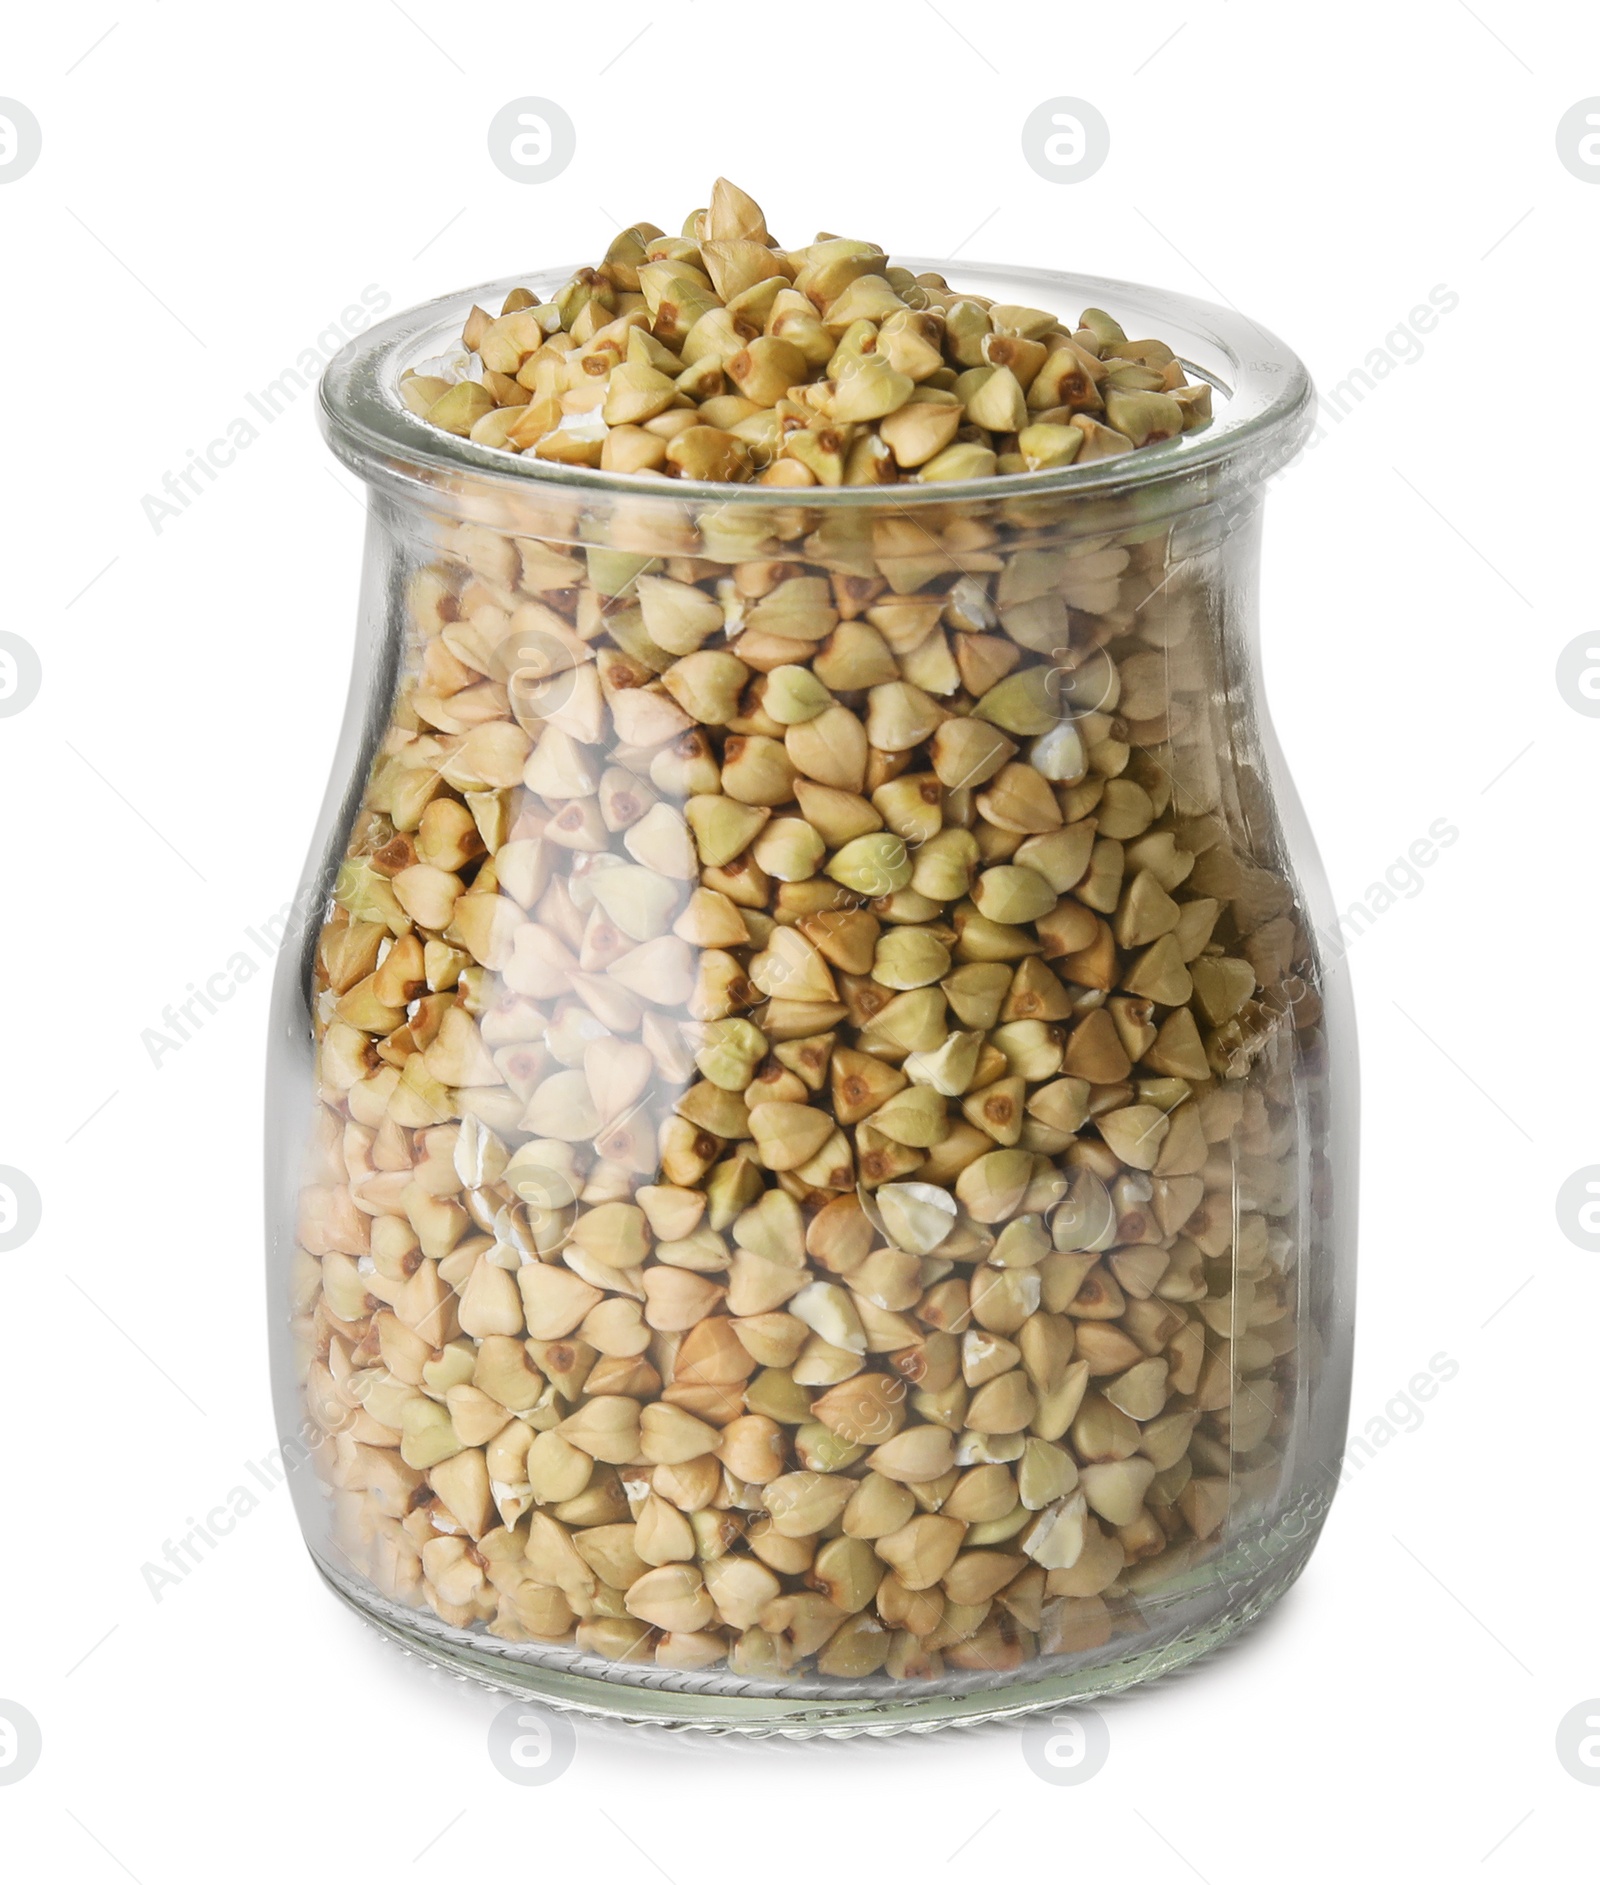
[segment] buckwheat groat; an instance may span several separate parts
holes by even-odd
[[[399,389],[408,407],[435,426],[499,450],[633,474],[796,487],[966,479],[1094,461],[1152,445],[1206,424],[1212,416],[1210,384],[1191,384],[1169,346],[1157,339],[1130,339],[1104,310],[1084,309],[1076,327],[1040,308],[991,303],[952,291],[942,277],[895,268],[876,244],[827,236],[789,252],[775,246],[758,204],[726,179],[717,180],[709,208],[693,213],[676,239],[643,222],[620,233],[597,268],[580,270],[547,305],[523,288],[495,315],[475,306],[463,332],[464,358],[408,375]]]
[[[1297,1381],[1304,1113],[1295,1082],[1322,1054],[1317,975],[1294,888],[1231,752],[1235,655],[1211,624],[1217,595],[1160,519],[1069,530],[1036,506],[824,516],[707,516],[674,554],[443,515],[409,584],[402,678],[316,949],[317,1113],[298,1226],[295,1331],[345,1570],[462,1631],[748,1682],[948,1681],[1099,1648],[1207,1562],[1280,1485]],[[495,449],[634,475],[794,487],[986,478],[1150,449],[1208,418],[1209,400],[1159,340],[1129,340],[1110,313],[995,305],[894,267],[874,245],[830,237],[782,251],[747,196],[723,181],[678,238],[638,224],[546,304],[525,291],[467,321],[462,360],[422,363],[398,391],[427,422]]]

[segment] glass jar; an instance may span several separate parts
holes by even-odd
[[[320,408],[329,444],[371,494],[361,632],[342,743],[274,995],[268,1158],[272,1325],[279,1420],[313,1459],[295,1494],[314,1563],[341,1598],[413,1652],[518,1693],[619,1718],[791,1733],[876,1731],[1019,1714],[1170,1671],[1227,1638],[1282,1593],[1306,1561],[1335,1487],[1348,1407],[1355,1214],[1355,1054],[1343,970],[1318,956],[1327,893],[1262,704],[1255,605],[1262,493],[1307,432],[1312,390],[1297,359],[1237,314],[1122,282],[936,264],[956,289],[1067,312],[1092,304],[1167,342],[1216,395],[1211,426],[1119,459],[977,482],[796,490],[620,476],[496,452],[427,427],[395,395],[402,370],[453,348],[470,304],[498,305],[511,282],[430,303],[362,337],[327,369]]]

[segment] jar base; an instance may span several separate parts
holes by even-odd
[[[1301,1574],[1315,1543],[1328,1503],[1320,1499],[1280,1516],[1276,1524],[1198,1569],[1191,1587],[1141,1604],[1147,1625],[1118,1653],[1112,1645],[1049,1658],[1048,1672],[955,1677],[939,1685],[825,1682],[819,1678],[784,1686],[746,1682],[722,1672],[692,1675],[648,1665],[609,1665],[597,1675],[598,1660],[561,1646],[506,1642],[446,1625],[427,1613],[400,1605],[312,1554],[314,1564],[336,1595],[384,1636],[429,1666],[547,1706],[618,1724],[785,1738],[879,1736],[1016,1719],[1072,1703],[1086,1702],[1180,1670],[1220,1647],[1266,1612]]]

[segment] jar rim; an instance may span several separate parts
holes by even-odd
[[[460,346],[460,330],[472,305],[498,306],[516,286],[547,296],[572,277],[575,267],[531,271],[448,293],[395,314],[350,342],[326,365],[318,387],[318,412],[324,435],[340,460],[370,483],[410,478],[429,486],[465,480],[527,493],[542,488],[570,497],[703,502],[758,508],[799,504],[827,512],[1033,499],[1117,497],[1224,468],[1240,483],[1257,484],[1292,459],[1310,430],[1314,388],[1304,364],[1278,337],[1235,308],[1116,278],[934,258],[896,257],[894,262],[915,272],[938,271],[956,289],[1048,308],[1104,307],[1135,337],[1157,336],[1171,346],[1183,366],[1223,395],[1208,426],[1120,456],[1043,470],[921,484],[786,487],[680,478],[661,480],[505,452],[435,428],[401,403],[397,388],[405,369]]]

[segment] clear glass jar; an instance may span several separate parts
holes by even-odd
[[[327,370],[320,403],[329,444],[371,493],[361,635],[341,747],[274,996],[268,1163],[271,1300],[279,1420],[315,1457],[295,1495],[314,1563],[347,1603],[415,1652],[513,1691],[620,1718],[791,1733],[875,1731],[1010,1715],[1108,1691],[1187,1663],[1258,1615],[1302,1569],[1335,1487],[1348,1405],[1355,1209],[1355,1049],[1342,968],[1318,957],[1322,874],[1264,711],[1255,635],[1261,499],[1308,429],[1311,389],[1298,360],[1242,316],[1126,283],[936,263],[957,289],[1068,312],[1093,304],[1168,342],[1216,395],[1210,427],[1117,460],[980,482],[793,490],[630,478],[501,454],[427,428],[394,394],[402,369],[452,348],[470,304],[498,305],[508,282],[415,309],[353,343]]]

